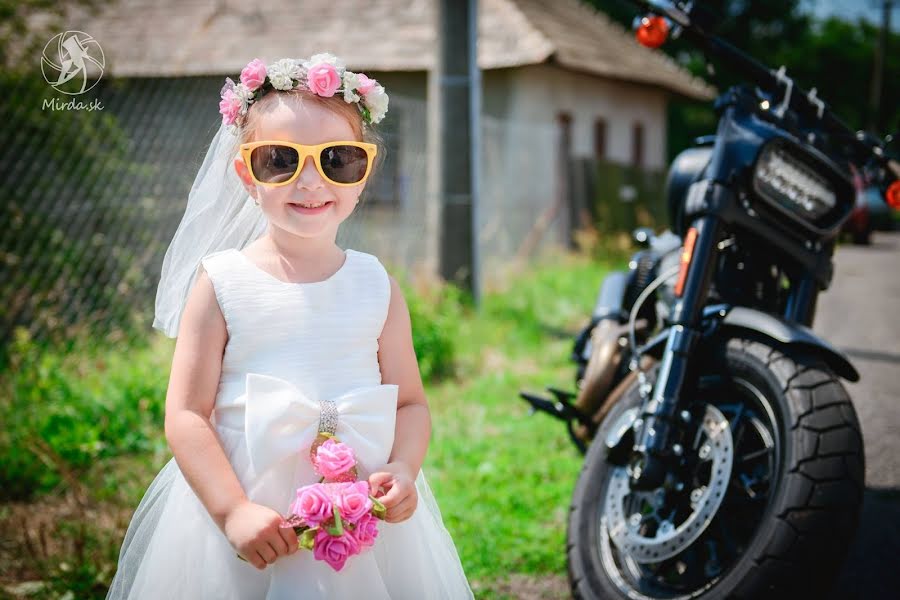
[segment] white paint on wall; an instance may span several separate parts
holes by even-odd
[[[510,119],[549,122],[555,122],[557,113],[566,112],[572,116],[572,149],[575,156],[592,156],[594,152],[594,123],[598,117],[607,121],[607,158],[619,162],[630,163],[632,157],[633,127],[635,123],[642,123],[644,131],[644,166],[653,169],[665,168],[666,148],[666,116],[667,94],[661,89],[604,79],[587,74],[567,70],[551,65],[532,65],[516,69],[513,81],[515,102],[511,106]]]

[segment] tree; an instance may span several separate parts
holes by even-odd
[[[846,123],[856,129],[864,128],[869,119],[867,102],[879,29],[863,21],[852,23],[833,17],[823,20],[817,20],[801,11],[801,0],[706,0],[701,5],[712,17],[714,33],[773,69],[785,64],[789,74],[805,89],[817,88],[819,94]],[[714,132],[715,118],[709,105],[683,100],[670,102],[669,119],[669,157],[689,145],[693,137]],[[689,71],[710,81],[722,90],[741,80],[722,65],[715,65],[715,75],[711,77],[703,54],[684,40],[676,39],[665,43],[663,50]],[[900,52],[886,52],[886,61],[882,107],[885,130],[876,133],[884,135],[900,128],[900,60]],[[629,29],[637,13],[636,6],[624,0],[584,0]],[[900,47],[900,35],[891,32],[888,42],[888,49]]]

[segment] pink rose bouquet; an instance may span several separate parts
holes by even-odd
[[[281,527],[293,527],[299,538],[300,547],[311,550],[315,559],[325,561],[336,571],[340,571],[348,558],[372,546],[378,534],[377,521],[385,518],[386,509],[382,503],[373,496],[368,482],[357,480],[356,461],[353,450],[332,436],[320,433],[310,451],[311,461],[322,479],[318,482],[297,489],[294,501],[290,505],[290,512]]]
[[[300,547],[313,551],[314,558],[325,561],[336,571],[340,571],[348,558],[373,545],[378,533],[376,520],[384,518],[385,508],[378,500],[371,496],[368,481],[350,482],[319,482],[299,488],[295,499],[291,506],[291,512],[281,527],[293,527],[299,538]]]

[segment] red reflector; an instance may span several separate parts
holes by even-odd
[[[900,210],[900,179],[892,183],[885,192],[885,199],[888,205],[895,209]]]

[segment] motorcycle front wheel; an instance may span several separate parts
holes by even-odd
[[[674,487],[648,492],[630,492],[624,468],[606,462],[604,438],[640,409],[640,395],[635,384],[609,412],[587,452],[570,508],[567,537],[569,579],[574,598],[583,600],[621,598],[641,600],[703,598],[822,597],[836,576],[858,523],[864,488],[863,440],[850,397],[829,367],[815,355],[751,335],[722,340],[706,352],[694,404],[705,408],[706,434],[701,429],[684,453],[696,453],[696,473]]]

